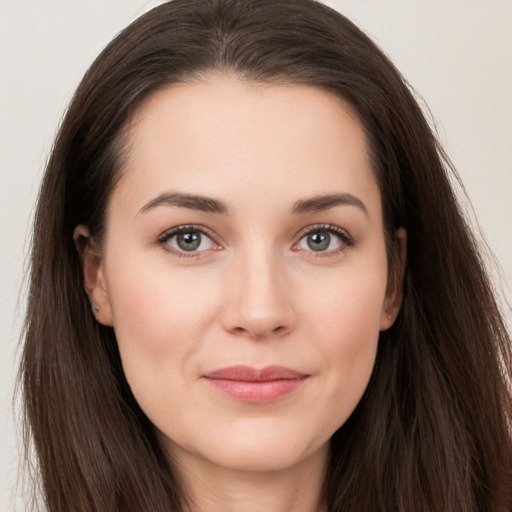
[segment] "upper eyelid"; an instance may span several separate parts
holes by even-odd
[[[181,232],[189,230],[192,231],[198,231],[207,236],[214,241],[217,238],[215,233],[211,230],[203,225],[193,224],[183,224],[168,229],[161,233],[157,238],[157,240],[164,240]]]
[[[319,223],[321,224],[314,224],[306,227],[299,231],[295,236],[301,239],[306,235],[311,232],[318,231],[322,230],[334,233],[339,235],[344,236],[349,239],[353,239],[349,232],[345,229],[335,225],[331,224],[325,224]]]

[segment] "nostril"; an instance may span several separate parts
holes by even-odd
[[[262,326],[252,328],[239,326],[230,329],[230,332],[237,335],[246,335],[252,338],[257,339],[263,339],[269,337],[282,336],[287,332],[288,328],[284,325],[281,325],[274,328],[265,328]]]

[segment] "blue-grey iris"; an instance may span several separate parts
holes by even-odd
[[[329,233],[324,231],[319,232],[310,233],[307,237],[307,243],[310,249],[314,251],[324,251],[329,247],[331,238]]]
[[[177,244],[179,248],[185,251],[194,251],[200,246],[201,242],[201,234],[196,232],[184,232],[177,235]]]

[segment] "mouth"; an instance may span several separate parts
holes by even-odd
[[[202,376],[213,388],[236,399],[243,401],[257,403],[274,401],[296,390],[306,381],[309,375],[283,366],[270,366],[260,369],[239,365],[218,369]]]

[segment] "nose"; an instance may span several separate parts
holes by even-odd
[[[226,299],[222,319],[224,329],[231,333],[255,339],[279,338],[294,330],[297,319],[293,302],[293,288],[286,274],[283,261],[270,250],[253,250],[237,257],[231,264],[224,284]]]

